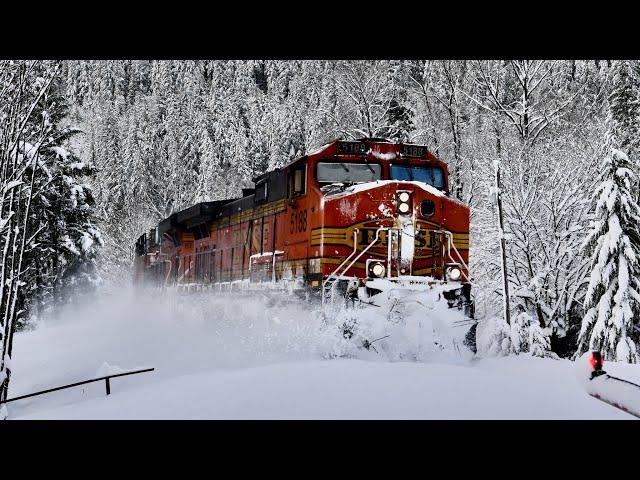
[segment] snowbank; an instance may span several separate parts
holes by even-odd
[[[571,376],[571,363],[522,356],[482,361],[474,366],[396,362],[375,362],[352,359],[282,363],[229,371],[218,371],[180,376],[159,382],[124,387],[114,380],[111,397],[100,396],[80,403],[41,410],[21,417],[25,419],[329,419],[628,419],[633,418],[586,395],[576,383],[567,381]]]
[[[526,356],[486,359],[475,362],[448,362],[443,356],[427,362],[387,361],[387,357],[363,350],[359,358],[327,359],[340,349],[340,341],[320,329],[321,320],[307,303],[281,302],[258,294],[238,300],[222,296],[207,296],[207,301],[183,302],[174,297],[159,298],[133,292],[69,312],[61,320],[50,320],[35,331],[19,333],[15,339],[10,397],[97,376],[97,374],[153,366],[156,372],[112,379],[110,396],[105,396],[103,381],[9,404],[10,418],[35,419],[203,419],[207,418],[412,419],[629,419],[633,417],[587,395],[574,374],[574,362],[535,358]],[[640,382],[639,366],[607,363],[607,371]]]

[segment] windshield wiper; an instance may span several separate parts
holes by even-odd
[[[325,195],[330,195],[344,191],[347,187],[347,184],[341,183],[336,182],[336,183],[327,184],[322,186],[320,189]]]
[[[375,175],[375,171],[365,159],[365,164],[370,171]]]

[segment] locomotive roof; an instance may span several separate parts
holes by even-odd
[[[377,149],[370,148],[376,145],[385,145],[385,149],[403,157],[405,148],[414,148],[423,149],[424,153],[416,158],[423,158],[426,160],[432,160],[445,163],[437,157],[424,145],[405,143],[399,143],[389,139],[370,137],[372,138],[362,138],[354,140],[336,140],[324,145],[316,150],[294,160],[293,160],[281,168],[286,169],[292,165],[305,159],[311,156],[329,153],[333,155],[340,154],[347,155],[350,153],[340,152],[337,150],[343,145],[353,145],[362,144],[368,147],[366,150],[362,150],[358,152],[349,152],[355,155],[362,155],[370,153],[374,154],[379,153]],[[409,156],[416,157],[410,154]]]
[[[263,203],[271,202],[285,198],[287,193],[286,186],[286,175],[283,169],[275,169],[258,176],[253,179],[254,183],[259,186],[264,180],[268,181],[267,196]],[[228,216],[254,207],[255,193],[242,198],[233,200],[225,204],[218,214],[218,217]]]
[[[161,235],[175,227],[189,228],[194,226],[214,219],[224,205],[234,201],[233,199],[208,202],[202,202],[182,210],[174,213],[170,216],[159,223],[158,227],[159,235]]]
[[[158,229],[161,236],[166,232],[176,228],[189,229],[203,223],[207,223],[219,218],[231,215],[254,207],[254,203],[255,194],[253,194],[240,198],[222,200],[210,202],[202,202],[182,210],[174,213],[170,216],[159,223]],[[255,178],[253,182],[260,183],[263,179],[268,179],[269,183],[267,194],[266,203],[285,198],[286,194],[286,179],[284,173],[280,168],[266,173]]]

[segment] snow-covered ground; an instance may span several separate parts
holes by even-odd
[[[489,358],[471,362],[441,355],[421,355],[422,361],[391,361],[387,354],[362,351],[353,358],[336,358],[345,348],[342,339],[320,328],[321,320],[309,305],[301,303],[277,303],[257,295],[236,299],[220,296],[188,303],[171,296],[163,298],[134,291],[102,299],[87,307],[74,309],[58,320],[47,320],[38,329],[16,335],[10,397],[123,370],[154,366],[156,371],[111,380],[111,396],[105,396],[103,381],[8,404],[12,419],[630,419],[634,418],[587,395],[576,377],[573,362],[529,357]],[[605,363],[606,371],[640,383],[640,366]]]

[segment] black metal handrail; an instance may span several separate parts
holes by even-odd
[[[8,399],[0,402],[0,404],[13,402],[14,401],[23,399],[52,392],[99,381],[105,380],[106,384],[106,395],[110,395],[110,379],[112,378],[130,375],[147,372],[154,371],[154,368],[148,368],[139,370],[110,375],[97,378],[74,383],[41,391]]]

